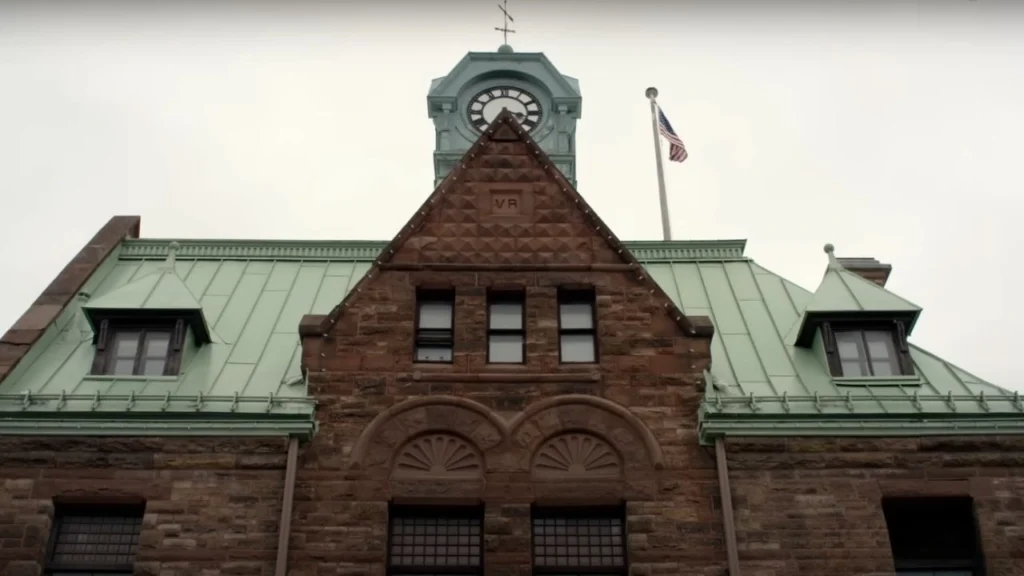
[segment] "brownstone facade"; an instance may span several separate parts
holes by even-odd
[[[892,439],[733,439],[727,445],[743,576],[774,576],[788,574],[876,576],[893,574],[893,559],[882,501],[884,497],[971,497],[988,576],[1019,576],[1024,574],[1024,440],[1014,437],[925,437]]]
[[[529,576],[533,571],[531,515],[535,506],[624,505],[629,573],[637,576],[726,575],[725,526],[713,450],[698,443],[697,422],[712,334],[707,318],[684,318],[530,142],[519,137],[513,123],[483,138],[394,240],[367,276],[328,317],[305,317],[301,326],[303,356],[320,426],[312,441],[300,447],[288,555],[290,576],[385,576],[388,559],[389,504],[483,505],[483,573],[489,576]],[[744,576],[853,576],[893,574],[894,568],[881,501],[889,495],[966,495],[974,498],[988,575],[1024,576],[1024,443],[1014,438],[926,439],[730,440],[728,450],[741,564]],[[135,574],[157,576],[273,575],[285,478],[285,439],[140,439],[4,438],[0,440],[0,576],[40,576],[56,502],[146,500]],[[455,290],[452,363],[414,363],[417,288]],[[592,287],[596,296],[597,362],[564,364],[559,355],[558,289]],[[525,363],[500,365],[487,362],[488,292],[497,290],[522,292],[525,304]]]
[[[630,563],[636,573],[722,572],[722,518],[715,504],[716,485],[713,458],[697,444],[696,429],[702,371],[709,366],[710,333],[706,319],[685,319],[634,263],[620,252],[616,241],[562,179],[511,127],[499,123],[493,139],[485,137],[385,252],[384,259],[325,323],[325,336],[310,328],[304,340],[305,359],[322,426],[300,462],[293,529],[291,575],[385,573],[388,502],[427,503],[484,502],[486,574],[499,576],[531,574],[531,504],[627,504]],[[450,365],[413,362],[417,288],[454,288],[454,359]],[[559,359],[558,288],[588,286],[596,292],[598,362],[589,364],[562,364]],[[526,363],[513,365],[487,363],[487,290],[520,290],[525,295]],[[437,453],[441,444],[465,454],[457,466],[420,464],[412,456]],[[577,455],[578,461],[568,462],[557,453]]]

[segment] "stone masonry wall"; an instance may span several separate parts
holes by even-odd
[[[892,556],[882,505],[883,496],[972,496],[974,503],[988,576],[1024,576],[1024,438],[925,437],[905,439],[736,439],[727,442],[740,557],[743,576],[827,575],[832,576],[880,576],[893,574]]]
[[[134,574],[141,576],[204,576],[237,575],[272,576],[275,559],[283,488],[286,444],[284,440],[174,439],[92,439],[0,437],[0,576],[39,576],[42,571],[53,519],[55,498],[105,502],[142,498],[147,501]]]
[[[318,398],[321,429],[299,460],[290,565],[292,576],[339,574],[381,576],[385,571],[388,502],[485,502],[486,574],[525,576],[531,572],[530,505],[534,503],[627,503],[630,561],[635,574],[724,574],[725,557],[713,455],[698,445],[696,434],[697,409],[702,388],[698,375],[708,365],[709,339],[686,337],[656,299],[630,275],[619,273],[446,273],[386,271],[363,291],[327,338],[307,337],[304,346],[312,393]],[[415,286],[441,281],[455,285],[455,361],[451,366],[412,363]],[[559,365],[556,286],[568,281],[596,286],[600,356],[598,365]],[[526,289],[527,365],[486,365],[486,288],[495,285]],[[576,432],[606,441],[620,461],[617,473],[540,478],[532,461],[548,440]],[[433,477],[403,470],[399,456],[406,447],[432,435],[451,435],[466,442],[481,460],[479,473]]]
[[[310,393],[318,399],[319,432],[299,460],[290,572],[292,576],[356,575],[381,576],[385,572],[389,502],[430,503],[484,502],[486,575],[525,576],[531,573],[530,506],[537,503],[627,504],[629,558],[635,574],[723,574],[725,560],[720,512],[715,504],[714,458],[697,444],[696,418],[703,386],[701,375],[710,363],[710,321],[698,318],[699,330],[679,313],[515,122],[506,111],[495,120],[461,162],[411,219],[349,296],[327,318],[307,317],[303,322],[303,366],[309,371]],[[557,289],[584,285],[595,288],[599,360],[595,365],[566,365],[559,362]],[[455,288],[453,364],[413,363],[416,288]],[[487,365],[487,292],[490,287],[525,291],[527,362],[523,365]]]

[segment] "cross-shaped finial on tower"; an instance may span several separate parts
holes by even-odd
[[[504,6],[499,4],[498,7],[503,13],[504,19],[504,27],[495,27],[495,30],[500,31],[503,33],[504,44],[508,45],[507,37],[508,33],[515,33],[516,31],[508,27],[509,22],[514,23],[514,19],[507,11],[507,0],[503,0]]]

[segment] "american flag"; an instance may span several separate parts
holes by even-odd
[[[688,158],[688,154],[680,137],[676,134],[668,120],[660,108],[658,108],[659,122],[659,132],[670,142],[669,157],[670,161],[682,162]]]

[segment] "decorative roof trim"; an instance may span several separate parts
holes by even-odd
[[[360,260],[373,261],[388,243],[384,241],[341,241],[243,240],[177,240],[180,245],[176,256],[181,259],[214,260],[296,260],[317,261]],[[168,256],[169,239],[141,239],[124,242],[119,259],[162,259]]]
[[[543,150],[521,126],[508,109],[503,109],[491,122],[465,154],[461,163],[454,168],[427,198],[391,241],[366,273],[320,323],[320,332],[327,335],[352,297],[358,294],[380,268],[380,264],[386,264],[424,222],[426,216],[459,180],[471,164],[471,160],[492,142],[511,141],[522,142],[532,152],[549,177],[576,206],[610,248],[618,254],[623,263],[635,267],[637,280],[664,301],[666,313],[673,318],[682,330],[692,336],[711,338],[715,328],[710,318],[701,316],[688,316],[650,276],[631,252],[622,243],[560,171],[552,165],[551,160]]]
[[[199,437],[208,436],[259,437],[287,436],[309,441],[315,433],[318,425],[311,419],[284,419],[245,417],[218,419],[193,418],[169,420],[155,419],[130,419],[114,416],[105,418],[69,416],[61,418],[42,417],[10,417],[0,418],[0,436],[126,436]]]
[[[902,418],[914,415],[920,419],[951,419],[979,417],[1014,418],[1024,425],[1024,396],[1020,392],[1008,393],[994,392],[990,394],[918,394],[916,390],[912,393],[890,393],[854,394],[849,390],[845,395],[772,395],[758,396],[752,393],[744,396],[725,396],[717,393],[707,397],[701,402],[701,420],[715,421],[739,418],[748,420],[767,421],[777,418],[800,420],[810,418],[827,417],[831,420],[846,422],[878,413],[874,411],[859,411],[858,406],[871,405],[876,407],[880,403],[889,403],[888,414],[880,417]],[[790,416],[761,416],[757,413],[766,405],[780,405]],[[890,385],[883,388],[888,392],[894,388]]]
[[[177,252],[177,258],[188,260],[267,260],[336,261],[372,261],[387,247],[388,241],[305,241],[283,240],[233,240],[177,239],[180,246]],[[744,255],[746,239],[725,239],[720,240],[660,241],[622,241],[639,262],[715,261],[748,260]],[[164,239],[135,239],[124,241],[119,260],[154,260],[167,258],[170,240]]]
[[[832,419],[824,416],[817,418],[798,419],[770,418],[723,420],[705,420],[699,424],[700,443],[707,445],[712,444],[715,438],[728,436],[749,437],[879,437],[959,436],[974,435],[1024,435],[1024,419],[1011,417],[973,416],[943,419],[925,419],[905,417],[897,418],[882,418]]]
[[[103,418],[102,414],[121,414],[124,419],[152,417],[157,414],[170,420],[180,420],[180,415],[185,414],[192,418],[204,414],[208,417],[251,418],[260,413],[267,414],[263,418],[311,417],[317,403],[312,397],[282,397],[269,394],[265,396],[215,395],[133,394],[108,394],[104,393],[84,394],[51,393],[45,394],[32,394],[26,391],[20,394],[0,394],[0,420],[21,415],[53,414],[68,418],[87,416],[94,418]],[[110,381],[139,381],[140,385],[145,383],[136,377],[109,377]],[[157,377],[153,381],[165,381],[168,379]],[[85,377],[92,380],[101,378]]]

